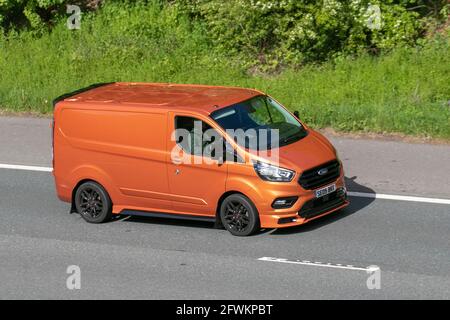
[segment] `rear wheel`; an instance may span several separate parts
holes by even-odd
[[[95,182],[90,181],[84,183],[79,186],[75,194],[75,206],[78,212],[82,217],[86,221],[90,223],[100,223],[105,222],[111,219],[112,215],[112,203],[110,198],[108,194],[104,188],[99,184]]]
[[[259,215],[255,206],[248,198],[240,194],[233,194],[224,199],[221,205],[220,212],[220,217],[223,225],[229,232],[236,236],[247,236],[253,234],[260,229]]]

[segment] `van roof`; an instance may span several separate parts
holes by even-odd
[[[54,105],[61,101],[79,104],[100,104],[105,105],[116,104],[144,107],[162,108],[166,109],[199,111],[209,114],[214,111],[219,109],[251,98],[263,93],[257,90],[234,87],[178,84],[162,83],[135,83],[117,82],[93,85],[83,89],[62,96],[54,100]]]

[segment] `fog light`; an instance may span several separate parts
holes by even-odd
[[[338,189],[337,192],[337,196],[343,198],[345,198],[346,200],[347,196],[347,191],[345,187],[342,187]]]
[[[277,209],[285,208],[289,208],[293,206],[297,200],[299,198],[297,197],[284,197],[282,198],[278,198],[274,200],[272,204],[272,208]]]
[[[295,222],[297,221],[297,218],[295,217],[288,217],[286,218],[281,218],[278,220],[278,224],[283,224]]]

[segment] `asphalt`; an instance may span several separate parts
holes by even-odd
[[[132,299],[404,299],[450,299],[450,205],[351,197],[351,205],[343,211],[295,228],[263,231],[255,236],[243,238],[231,236],[227,231],[215,229],[210,223],[144,218],[118,217],[115,221],[100,225],[87,224],[76,214],[68,214],[69,206],[56,198],[53,179],[51,173],[0,169],[0,299],[96,299],[107,298]],[[410,144],[395,142],[331,138],[344,162],[349,188],[354,191],[450,198],[450,146]],[[2,117],[0,121],[0,163],[49,166],[51,162],[51,147],[49,119],[10,118]],[[66,286],[68,265],[78,265],[81,270],[81,290],[69,290]],[[373,265],[381,269],[381,289],[368,289],[366,282],[370,274],[363,269]],[[312,261],[314,265],[260,261],[261,257],[274,257],[291,261]],[[332,268],[327,266],[357,266],[364,270]]]

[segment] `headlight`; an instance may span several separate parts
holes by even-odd
[[[282,168],[265,163],[258,161],[254,162],[254,168],[256,172],[260,178],[267,181],[282,182],[290,182],[293,178],[295,174],[294,171]]]

